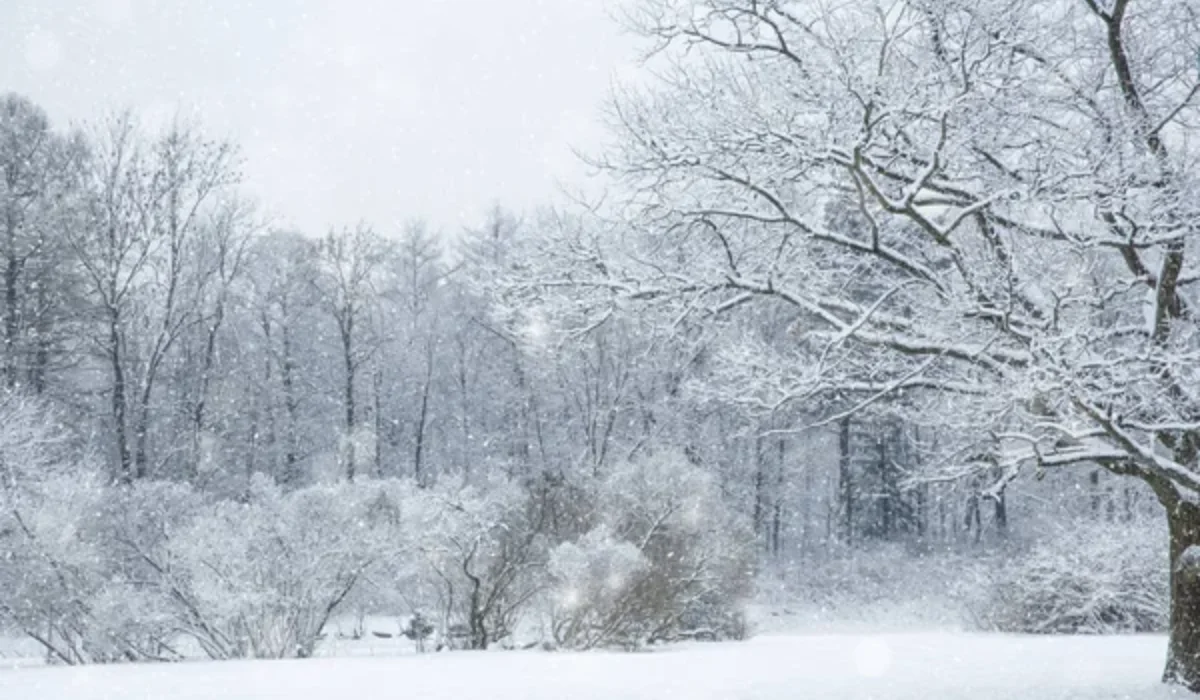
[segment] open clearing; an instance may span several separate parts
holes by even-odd
[[[926,634],[761,636],[745,643],[693,644],[640,653],[465,652],[368,658],[322,658],[292,661],[196,662],[166,665],[127,665],[72,668],[19,667],[0,669],[0,698],[42,700],[200,700],[319,699],[344,697],[454,699],[485,697],[489,700],[601,700],[682,698],[724,700],[842,699],[999,700],[1145,700],[1192,697],[1157,683],[1165,652],[1165,638],[1150,636],[1114,637],[1029,637],[940,633]]]

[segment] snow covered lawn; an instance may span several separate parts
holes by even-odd
[[[62,668],[5,668],[0,671],[0,698],[18,700],[197,700],[201,699],[242,700],[269,698],[308,700],[350,697],[444,699],[485,698],[489,700],[644,699],[782,700],[787,699],[1038,700],[1149,699],[1190,697],[1157,684],[1166,644],[1162,637],[1021,637],[956,634],[891,634],[878,636],[860,635],[765,636],[743,643],[688,645],[641,654],[510,652],[463,652],[387,658],[323,658],[304,660]]]

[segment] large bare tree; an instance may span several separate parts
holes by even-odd
[[[903,396],[908,411],[938,417],[954,448],[939,464],[953,477],[988,473],[999,490],[1021,471],[1093,464],[1146,482],[1164,506],[1170,529],[1171,633],[1165,680],[1200,691],[1200,396],[1196,395],[1200,350],[1194,295],[1197,183],[1198,22],[1193,4],[1182,0],[1010,0],[993,4],[961,0],[906,0],[833,3],[816,0],[640,0],[629,8],[629,21],[650,43],[660,79],[646,90],[629,90],[615,99],[611,117],[621,144],[598,160],[618,178],[622,207],[606,207],[610,219],[560,230],[558,247],[572,263],[543,250],[532,250],[508,306],[526,319],[557,290],[572,290],[556,313],[577,330],[633,302],[661,301],[682,317],[710,320],[758,304],[784,304],[795,313],[784,344],[745,340],[714,361],[740,401],[771,412],[795,405],[822,407],[826,425],[886,399]]]

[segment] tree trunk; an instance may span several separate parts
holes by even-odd
[[[355,423],[356,412],[354,386],[356,366],[354,360],[351,330],[345,330],[342,337],[344,364],[344,388],[345,470],[347,481],[353,481],[356,472]]]
[[[847,417],[841,420],[839,427],[839,458],[838,487],[840,504],[841,524],[841,540],[849,545],[853,541],[854,489],[851,471],[851,419]]]
[[[298,421],[299,403],[295,389],[295,365],[292,354],[290,329],[285,319],[281,328],[281,347],[280,374],[286,417],[285,434],[284,483],[293,488],[299,485],[300,478],[297,452],[298,448]]]
[[[4,367],[5,385],[10,390],[16,387],[18,379],[17,345],[20,327],[19,288],[22,265],[16,249],[16,234],[18,226],[18,219],[14,206],[11,202],[6,209],[6,229],[7,257],[4,276],[5,290],[4,338],[5,352],[5,363]]]
[[[36,299],[38,314],[35,326],[35,335],[33,339],[35,347],[33,361],[29,371],[31,389],[39,396],[46,392],[48,369],[50,361],[52,330],[46,279],[37,284]]]
[[[18,383],[19,366],[18,359],[18,344],[20,329],[20,308],[18,287],[21,269],[20,261],[16,256],[15,251],[10,250],[5,271],[5,317],[4,321],[5,333],[4,341],[5,345],[5,385],[10,390],[16,387]],[[11,240],[13,234],[10,234],[10,245],[15,245]]]
[[[997,537],[1002,540],[1007,539],[1008,533],[1008,515],[1006,495],[1006,491],[1002,488],[994,497],[994,520],[996,528]]]
[[[373,388],[373,451],[374,475],[377,479],[383,477],[383,459],[382,452],[384,423],[382,415],[382,373],[377,367],[373,374],[372,384]]]
[[[783,520],[783,491],[785,484],[786,441],[781,437],[777,442],[778,458],[776,469],[774,491],[772,501],[773,508],[772,515],[770,553],[777,559],[781,553],[781,539]]]
[[[134,478],[139,480],[146,478],[149,472],[148,465],[148,446],[150,411],[148,392],[142,392],[142,399],[139,403],[135,417],[134,435],[135,439],[135,448],[133,464]]]
[[[216,360],[216,345],[218,333],[224,318],[223,303],[219,302],[213,318],[206,330],[205,343],[198,383],[191,416],[192,453],[188,467],[193,478],[199,474],[202,458],[202,442],[205,426],[208,393],[211,383],[211,379]],[[257,415],[252,422],[257,426]],[[271,342],[268,334],[267,343]]]
[[[127,391],[121,350],[122,342],[120,328],[120,312],[114,307],[109,308],[109,328],[108,349],[112,378],[111,406],[118,463],[118,479],[123,483],[131,483],[134,479],[128,442],[127,427]]]
[[[753,513],[753,524],[756,537],[762,537],[764,541],[764,548],[769,551],[770,547],[769,538],[766,537],[766,515],[768,507],[767,498],[766,468],[763,447],[764,438],[759,434],[755,443],[755,460],[756,466],[754,482],[755,494]]]
[[[420,404],[416,427],[414,454],[414,478],[419,486],[425,486],[432,482],[426,472],[425,456],[429,421],[429,404],[434,366],[434,362],[432,341],[426,346],[426,364],[422,387]]]
[[[1171,609],[1168,656],[1163,678],[1164,682],[1183,685],[1194,692],[1200,692],[1200,506],[1178,499],[1167,507],[1170,544],[1169,548]]]
[[[428,377],[423,385],[416,429],[414,452],[414,478],[420,487],[426,486],[428,482],[425,472],[424,457],[426,432],[428,421],[428,406],[430,390],[430,383]]]
[[[890,540],[894,537],[896,528],[896,511],[898,507],[898,488],[894,482],[888,462],[886,439],[879,438],[876,445],[877,453],[877,466],[881,488],[879,503],[879,537],[886,541]]]

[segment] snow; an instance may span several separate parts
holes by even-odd
[[[1192,545],[1186,548],[1179,556],[1176,566],[1176,572],[1190,576],[1195,576],[1200,575],[1200,546]]]
[[[302,700],[344,697],[451,699],[486,697],[490,700],[630,699],[769,700],[788,698],[910,700],[1012,700],[1151,700],[1191,696],[1158,683],[1165,652],[1165,639],[1154,636],[1108,637],[1032,637],[938,633],[868,635],[854,634],[765,636],[741,643],[683,645],[646,653],[459,652],[384,658],[323,658],[294,661],[197,662],[167,665],[13,668],[0,669],[0,698],[72,698],[78,700],[197,700],[218,697],[227,700],[278,698]]]

